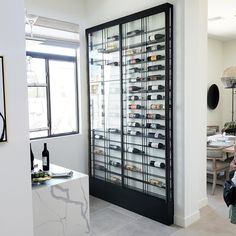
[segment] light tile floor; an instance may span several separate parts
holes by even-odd
[[[209,205],[201,209],[201,219],[187,228],[181,228],[175,225],[167,226],[152,220],[129,211],[112,204],[91,196],[90,199],[91,225],[91,236],[236,236],[236,225],[230,224],[228,217],[228,209],[223,200],[222,195],[223,188],[221,186],[217,186],[215,193],[215,195],[210,195],[211,185],[208,185],[208,193]]]

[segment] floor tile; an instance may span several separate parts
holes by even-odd
[[[112,205],[112,204],[103,200],[90,195],[90,213],[97,212],[95,211],[103,209]]]

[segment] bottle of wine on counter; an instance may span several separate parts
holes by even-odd
[[[141,132],[139,131],[128,130],[128,134],[131,135],[135,135],[133,136],[140,135],[141,135]]]
[[[159,149],[164,149],[165,147],[165,145],[161,143],[150,142],[149,141],[148,146],[151,147]]]
[[[147,59],[147,61],[152,61],[150,62],[155,61],[156,61],[164,59],[164,56],[160,55],[151,55],[153,56],[148,56]]]
[[[129,92],[134,92],[139,91],[143,89],[143,87],[134,86],[130,86],[129,88]]]
[[[165,163],[160,161],[150,161],[150,166],[157,167],[164,169],[165,167]]]
[[[30,144],[30,149],[31,163],[31,171],[34,170],[34,155],[32,150],[31,143]]]
[[[165,87],[162,85],[150,85],[149,87],[148,85],[148,90],[151,91],[164,91]]]
[[[135,109],[133,110],[137,109],[141,109],[144,107],[138,104],[129,104],[129,109]]]
[[[49,171],[50,162],[49,161],[49,151],[47,149],[47,143],[44,143],[44,150],[42,152],[42,165],[43,171]]]
[[[127,151],[130,153],[141,154],[145,152],[143,151],[133,147],[128,147]]]
[[[159,95],[149,95],[147,96],[147,100],[162,100],[164,97],[162,95],[158,94]]]
[[[136,96],[129,96],[129,101],[141,100],[141,97],[134,95]]]
[[[110,146],[110,149],[117,150],[121,150],[121,147],[119,146],[110,144],[109,148]]]

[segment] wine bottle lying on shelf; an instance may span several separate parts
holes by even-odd
[[[130,37],[137,35],[138,35],[144,32],[143,30],[135,30],[127,32],[127,36]]]
[[[117,145],[114,145],[110,144],[109,147],[110,149],[117,150],[121,150],[121,147]]]
[[[128,147],[127,152],[132,153],[142,154],[145,153],[145,152],[136,148],[132,147]]]
[[[163,70],[166,68],[162,65],[151,65],[153,66],[148,66],[148,71],[155,71],[159,70]]]
[[[107,40],[110,41],[115,41],[119,39],[119,36],[118,35],[115,35],[107,37]]]
[[[164,96],[163,96],[159,94],[157,95],[149,95],[147,96],[147,100],[160,100],[164,99]]]
[[[156,167],[164,169],[165,167],[165,163],[160,161],[150,161],[150,166],[155,167]]]
[[[148,85],[148,90],[151,91],[164,91],[165,89],[166,88],[162,85],[150,85],[149,87]]]
[[[103,165],[95,164],[94,163],[94,168],[98,170],[106,171],[107,170]]]
[[[160,41],[165,39],[165,35],[163,34],[153,34],[148,37],[149,41],[153,42]]]
[[[129,101],[141,100],[141,97],[139,96],[134,95],[136,96],[129,96]]]
[[[130,135],[135,135],[133,136],[140,135],[141,135],[141,132],[139,131],[128,130],[127,134],[128,133]]]
[[[104,139],[104,136],[103,135],[95,134],[94,137],[96,139]]]
[[[139,91],[143,89],[143,87],[135,86],[130,86],[129,88],[129,92],[134,92]]]
[[[142,115],[139,113],[129,113],[129,118],[144,118],[144,115]]]
[[[142,48],[138,48],[134,49],[127,49],[126,51],[126,55],[129,56],[130,55],[142,53]]]
[[[149,81],[153,81],[162,80],[166,77],[163,75],[150,75],[152,76],[148,76],[147,79]]]
[[[108,62],[107,65],[112,66],[118,66],[120,64],[117,62]]]
[[[163,60],[164,58],[164,56],[160,55],[151,55],[153,56],[149,56],[147,57],[147,61],[152,62],[154,62],[159,60]]]
[[[148,135],[148,137],[153,138],[161,139],[165,139],[165,136],[164,135],[157,132],[153,133],[155,132],[149,132]]]
[[[161,143],[150,142],[149,141],[148,146],[151,147],[159,149],[164,149],[165,147],[165,145]]]
[[[138,104],[129,104],[129,109],[135,109],[133,110],[137,109],[141,109],[144,108],[144,107]]]
[[[146,118],[149,119],[164,119],[165,117],[159,114],[152,114],[148,113],[150,114],[146,114]]]
[[[136,58],[134,59],[130,59],[129,62],[130,66],[131,65],[142,62],[143,60],[144,62],[144,59]]]
[[[109,163],[110,165],[116,167],[120,167],[121,165],[121,163],[119,162],[115,162],[117,161],[110,160]]]
[[[106,153],[102,150],[100,149],[95,149],[94,152],[94,154],[103,155]]]
[[[131,69],[130,67],[129,72],[133,73],[137,73],[143,71],[144,69],[145,68],[134,67],[132,68]]]
[[[164,109],[164,105],[162,104],[151,104],[150,107],[150,109],[155,110],[160,110]]]
[[[120,132],[119,129],[115,128],[108,128],[108,132],[113,133],[119,133]]]
[[[141,124],[138,122],[128,122],[128,126],[131,127],[141,127]]]
[[[147,52],[156,51],[165,49],[165,45],[152,45],[154,46],[150,46],[146,47]]]
[[[153,123],[147,123],[146,126],[147,128],[158,129],[163,129],[166,127],[164,126],[159,124]]]
[[[112,175],[110,180],[114,183],[119,183],[117,184],[121,183],[121,179],[117,177],[113,176]]]
[[[133,171],[137,171],[140,172],[141,170],[141,169],[134,165],[127,164],[123,167],[127,170]]]
[[[138,82],[145,81],[145,78],[137,77],[135,78],[129,78],[129,82],[134,83],[134,82]]]
[[[149,179],[149,181],[148,182],[152,185],[159,187],[162,187],[160,188],[165,187],[165,183],[159,180],[155,179]]]

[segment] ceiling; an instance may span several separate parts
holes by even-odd
[[[208,33],[210,37],[215,38],[222,41],[227,41],[231,40],[236,39],[236,0],[208,0]]]

